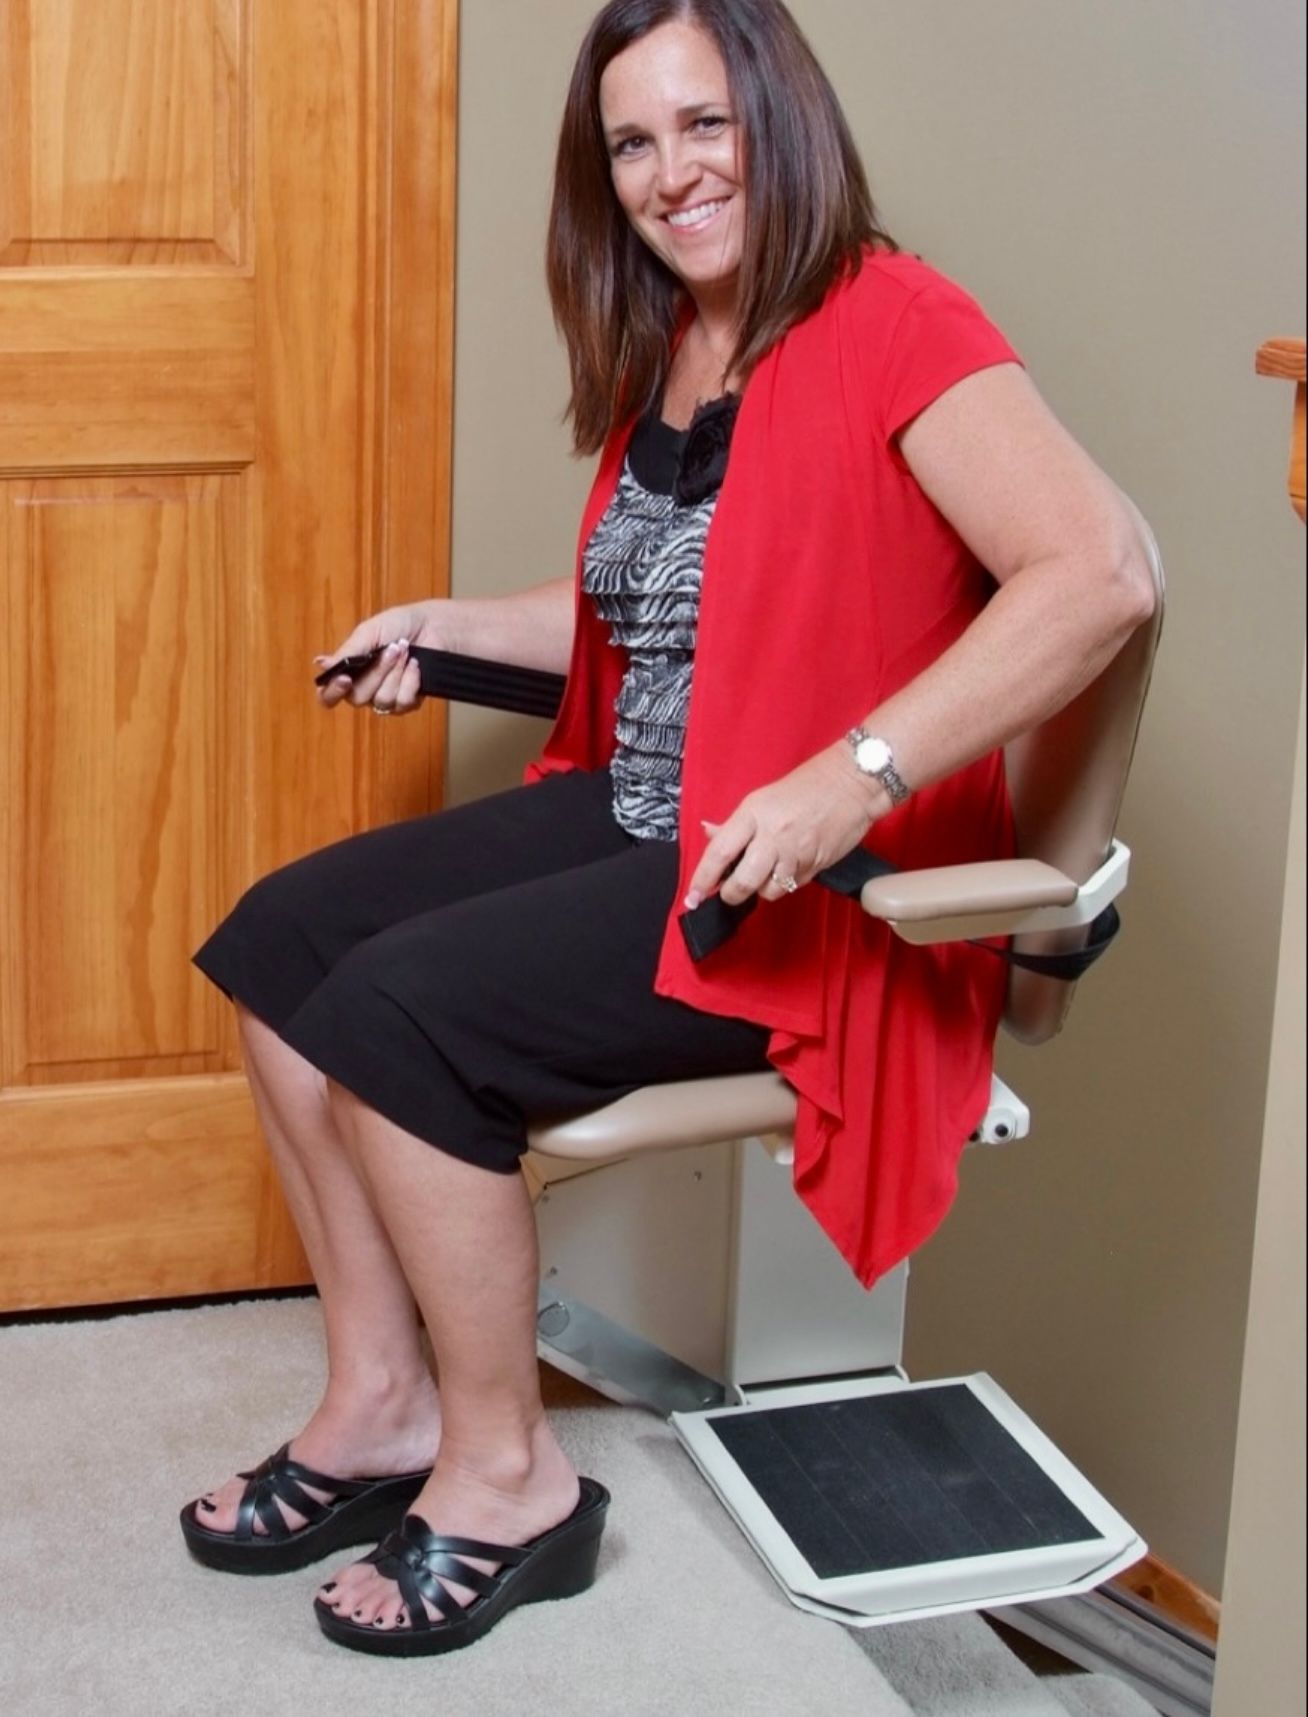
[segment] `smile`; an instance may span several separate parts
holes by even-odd
[[[678,232],[688,232],[698,230],[705,226],[712,220],[727,206],[729,199],[720,199],[715,201],[703,203],[687,210],[670,213],[662,218]]]

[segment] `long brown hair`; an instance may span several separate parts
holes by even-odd
[[[652,404],[665,382],[685,288],[633,230],[614,193],[600,112],[600,83],[608,63],[636,41],[668,22],[692,22],[711,36],[722,56],[743,139],[747,218],[741,267],[739,341],[729,368],[745,376],[792,325],[816,309],[843,269],[857,270],[865,247],[898,248],[880,226],[865,173],[836,95],[797,24],[780,0],[609,0],[587,33],[573,73],[560,134],[548,242],[547,275],[556,321],[568,349],[573,381],[569,416],[578,453],[594,453],[622,419]]]

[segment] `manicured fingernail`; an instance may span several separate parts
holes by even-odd
[[[684,904],[686,910],[693,911],[697,909],[702,902],[702,897],[697,891],[692,891],[686,896]]]

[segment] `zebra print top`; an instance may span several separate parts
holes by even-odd
[[[616,703],[616,745],[611,767],[615,820],[634,839],[672,841],[677,838],[683,749],[692,678],[705,544],[716,505],[731,424],[728,420],[712,492],[703,494],[705,483],[687,481],[701,413],[688,431],[680,434],[651,414],[639,426],[613,499],[589,541],[583,557],[583,588],[610,629],[612,644],[628,649],[630,660]]]

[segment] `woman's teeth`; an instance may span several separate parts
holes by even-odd
[[[725,199],[700,205],[691,209],[670,214],[666,218],[673,229],[682,230],[703,224],[727,205]]]

